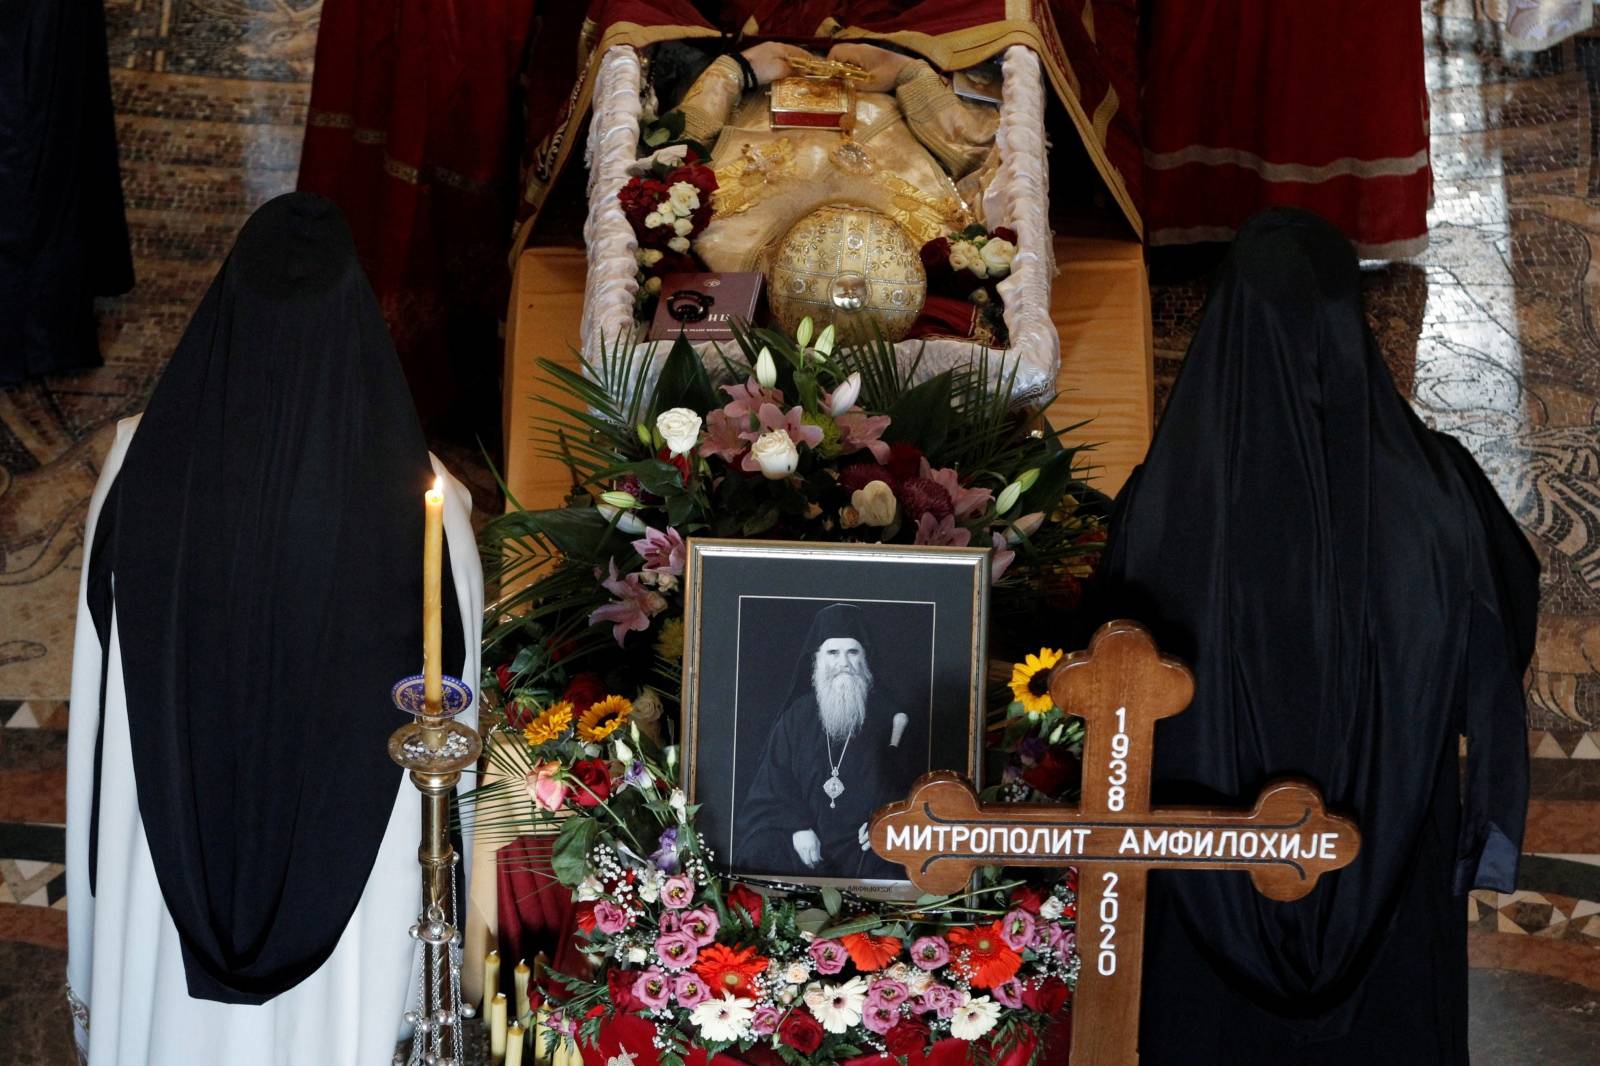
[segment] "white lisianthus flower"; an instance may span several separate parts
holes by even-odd
[[[773,388],[777,381],[777,373],[776,366],[770,351],[767,347],[763,347],[758,354],[754,369],[755,375],[758,382],[763,388]]]
[[[994,1027],[1000,1014],[1000,1005],[987,996],[972,997],[969,993],[967,1000],[958,1006],[950,1020],[950,1030],[952,1037],[968,1041],[980,1039]]]
[[[1011,241],[993,237],[985,243],[980,251],[980,257],[990,276],[999,277],[1009,274],[1017,248]]]
[[[804,987],[803,998],[807,1006],[815,1011],[824,1002],[827,992],[821,983],[814,982]]]
[[[852,372],[843,383],[836,388],[831,397],[829,407],[830,414],[836,417],[845,414],[858,400],[862,385],[862,380],[860,372]]]
[[[642,903],[653,904],[659,900],[661,890],[666,878],[665,873],[653,867],[640,871],[637,886],[637,890]]]
[[[687,182],[675,182],[669,190],[669,200],[671,208],[678,217],[687,217],[701,206],[698,189],[693,185]]]
[[[707,1000],[694,1007],[689,1019],[697,1027],[704,1038],[709,1041],[735,1041],[746,1035],[755,1008],[751,1000],[725,996],[718,1000]]]
[[[1039,917],[1047,921],[1053,921],[1061,916],[1064,911],[1065,903],[1060,898],[1052,895],[1041,904],[1039,912]]]
[[[810,969],[804,962],[796,961],[788,964],[783,970],[783,977],[786,982],[792,985],[800,985],[806,983],[810,978]]]
[[[797,997],[798,989],[791,986],[783,989],[777,993],[777,998],[778,1002],[786,1006],[791,1005]]]
[[[861,1022],[867,987],[866,979],[858,976],[824,989],[816,1004],[812,1004],[809,994],[807,1000],[818,1020],[826,1031],[838,1034],[844,1033]],[[984,1031],[993,1026],[992,1020]]]
[[[664,258],[664,254],[659,249],[649,248],[640,248],[636,254],[638,260],[644,267],[651,267],[658,263]]]
[[[702,424],[701,415],[685,407],[676,407],[663,412],[656,419],[655,427],[673,456],[683,455],[695,447],[698,442]]]
[[[679,821],[682,822],[685,817],[686,797],[685,793],[680,789],[675,788],[672,792],[669,801],[670,806],[672,807]]]
[[[673,226],[675,234],[679,236],[686,237],[691,235],[693,231],[693,224],[691,220],[687,218],[679,218],[673,221]]]
[[[685,254],[689,251],[691,244],[688,238],[683,236],[674,236],[668,240],[667,244],[669,249],[680,254]]]
[[[584,878],[574,890],[575,898],[581,901],[592,901],[600,898],[603,893],[603,885],[595,876],[589,875]]]
[[[895,518],[897,502],[893,492],[889,485],[881,480],[874,480],[861,489],[852,492],[851,505],[855,510],[862,525],[881,527],[888,526]]]
[[[642,965],[649,959],[649,954],[644,947],[635,946],[627,949],[626,954],[626,960],[629,964],[636,965]]]
[[[799,453],[793,441],[785,429],[775,429],[762,434],[752,446],[751,455],[759,466],[763,476],[770,480],[781,480],[794,473],[798,465]]]

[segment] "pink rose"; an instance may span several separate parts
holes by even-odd
[[[667,1004],[671,990],[671,979],[657,967],[650,967],[640,973],[633,986],[633,993],[646,1009],[656,1010],[664,1008]]]
[[[714,942],[720,926],[719,920],[714,910],[709,907],[700,907],[681,913],[681,929],[693,936],[698,946],[706,946]]]
[[[603,933],[613,935],[620,932],[629,925],[629,916],[626,910],[614,902],[607,900],[597,902],[594,913],[597,928]]]
[[[936,983],[931,985],[913,1001],[914,1009],[919,1013],[933,1012],[941,1019],[950,1019],[961,1000],[961,996],[951,987]]]
[[[559,777],[562,768],[560,763],[552,760],[535,764],[525,775],[525,788],[530,799],[541,809],[553,812],[561,809],[570,791],[568,787]]]
[[[838,941],[826,939],[814,941],[808,949],[818,973],[825,975],[837,974],[843,969],[848,957],[844,948]]]

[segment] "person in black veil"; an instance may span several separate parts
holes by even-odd
[[[1129,617],[1149,625],[1161,647],[1193,664],[1197,695],[1186,712],[1159,723],[1155,736],[1155,802],[1248,807],[1269,777],[1302,774],[1322,789],[1330,809],[1352,817],[1364,838],[1358,858],[1297,903],[1272,902],[1236,873],[1154,872],[1150,878],[1140,1039],[1141,1064],[1466,1064],[1465,892],[1474,887],[1513,890],[1528,788],[1523,673],[1533,650],[1539,567],[1527,542],[1470,456],[1454,439],[1426,428],[1395,389],[1362,316],[1358,265],[1349,243],[1329,224],[1304,212],[1277,208],[1243,228],[1222,267],[1148,457],[1118,497],[1090,620]],[[1466,781],[1459,780],[1458,736],[1467,736]]]
[[[290,193],[253,214],[195,313],[142,416],[122,423],[93,502],[75,656],[68,781],[69,982],[94,1015],[79,1037],[94,1063],[387,1063],[392,1055],[414,949],[405,932],[421,905],[415,852],[421,808],[386,745],[403,716],[389,699],[393,684],[420,669],[422,640],[423,493],[438,480],[445,497],[444,670],[476,679],[482,588],[466,493],[430,455],[386,327],[338,208],[317,196]]]
[[[849,603],[833,603],[816,613],[800,652],[793,679],[765,745],[750,787],[737,812],[738,845],[730,861],[740,873],[901,880],[905,873],[879,858],[866,845],[865,827],[879,806],[905,796],[914,780],[927,770],[927,734],[921,716],[907,715],[886,681],[874,676],[875,645],[863,610]]]
[[[101,366],[92,307],[93,296],[125,293],[133,284],[130,244],[124,213],[110,90],[104,15],[101,0],[12,0],[0,6],[0,385],[14,384],[34,375]]]

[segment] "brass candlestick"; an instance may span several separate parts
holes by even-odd
[[[422,798],[422,827],[418,856],[422,877],[422,909],[409,933],[423,944],[417,1002],[404,1018],[413,1028],[409,1051],[396,1051],[396,1066],[462,1066],[464,1045],[462,1022],[473,1015],[473,1008],[462,1000],[460,981],[462,958],[455,870],[459,858],[449,837],[449,799],[465,769],[475,764],[483,748],[477,731],[453,718],[472,705],[472,689],[457,678],[443,677],[443,698],[435,705],[425,700],[422,675],[399,681],[392,693],[395,705],[415,718],[392,733],[388,747],[391,760],[406,770]]]

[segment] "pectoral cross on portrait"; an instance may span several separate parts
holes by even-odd
[[[1191,808],[1149,808],[1150,772],[1155,722],[1185,710],[1194,694],[1193,676],[1183,663],[1160,653],[1147,630],[1133,622],[1114,620],[1097,631],[1088,650],[1068,656],[1051,672],[1050,691],[1056,706],[1085,720],[1082,793],[1078,807],[1043,804],[982,804],[965,776],[945,770],[919,778],[907,800],[881,808],[871,821],[870,845],[886,861],[905,866],[909,880],[925,893],[959,892],[979,866],[1078,868],[1077,942],[1081,965],[1074,1001],[1071,1066],[1136,1066],[1147,873],[1152,869],[1247,871],[1258,891],[1275,900],[1290,901],[1309,894],[1322,874],[1349,865],[1361,844],[1354,824],[1325,812],[1320,792],[1309,782],[1285,779],[1267,785],[1250,811]]]

